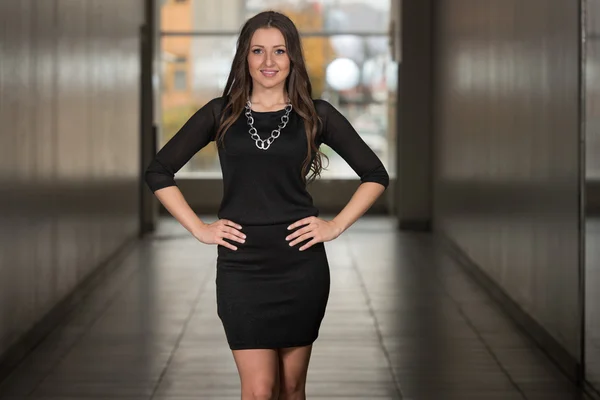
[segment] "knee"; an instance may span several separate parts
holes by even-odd
[[[273,382],[264,381],[260,382],[255,382],[250,385],[245,389],[246,395],[244,396],[244,400],[276,400],[278,396],[277,389],[276,385]]]
[[[287,380],[281,383],[281,394],[283,398],[287,398],[299,395],[304,393],[305,389],[305,382],[298,380]]]
[[[258,389],[252,392],[252,397],[249,399],[256,400],[275,400],[277,399],[275,391],[271,390],[269,390],[265,388],[266,389]]]

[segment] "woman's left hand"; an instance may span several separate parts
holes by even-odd
[[[323,220],[317,217],[307,217],[292,224],[288,227],[288,231],[301,226],[306,225],[302,228],[287,236],[286,240],[292,240],[289,246],[293,246],[310,238],[313,239],[298,249],[301,251],[306,249],[317,243],[330,241],[338,237],[343,231],[335,222]]]

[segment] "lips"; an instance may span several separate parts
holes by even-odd
[[[275,70],[261,70],[261,72],[264,76],[269,77],[274,77],[277,73],[279,71]]]

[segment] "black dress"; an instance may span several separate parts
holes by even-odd
[[[328,301],[330,284],[329,268],[324,243],[319,243],[303,251],[298,250],[306,241],[291,247],[285,237],[294,231],[286,229],[290,224],[308,216],[319,216],[301,176],[302,166],[307,153],[306,135],[302,118],[292,110],[287,125],[267,150],[259,149],[250,135],[247,119],[243,112],[224,137],[224,145],[218,148],[223,177],[224,192],[217,218],[230,220],[241,225],[246,237],[246,243],[231,242],[239,249],[235,251],[218,245],[216,288],[217,292],[217,309],[231,349],[279,348],[309,345],[316,340]],[[174,174],[197,152],[214,139],[226,98],[216,98],[197,111],[159,152],[146,170],[145,180],[152,191],[175,185]],[[317,112],[322,122],[316,144],[325,143],[347,161],[363,182],[378,182],[386,188],[390,179],[383,165],[342,114],[326,101],[314,100]],[[265,140],[280,122],[285,110],[270,112],[252,112],[255,127]]]

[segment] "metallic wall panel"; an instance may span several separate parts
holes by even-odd
[[[585,41],[584,88],[585,110],[585,136],[586,144],[585,148],[586,164],[586,195],[585,268],[585,307],[586,311],[585,330],[585,378],[600,392],[600,0],[584,0]]]
[[[125,242],[138,234],[140,161],[139,156],[139,84],[140,79],[139,28],[144,14],[142,0],[2,0],[0,7],[0,176],[0,355]]]
[[[579,103],[579,5],[577,1],[545,0],[496,0],[484,1],[462,0],[439,0],[435,9],[434,91],[435,151],[434,214],[435,228],[450,238],[527,313],[546,329],[577,361],[580,357],[580,320],[578,255]]]
[[[432,174],[432,82],[431,78],[432,68],[432,8],[435,1],[429,0],[414,0],[402,2],[401,36],[402,44],[402,58],[399,64],[399,86],[397,166],[397,188],[396,192],[398,221],[401,229],[417,229],[430,228],[432,216],[432,190],[431,186]]]

